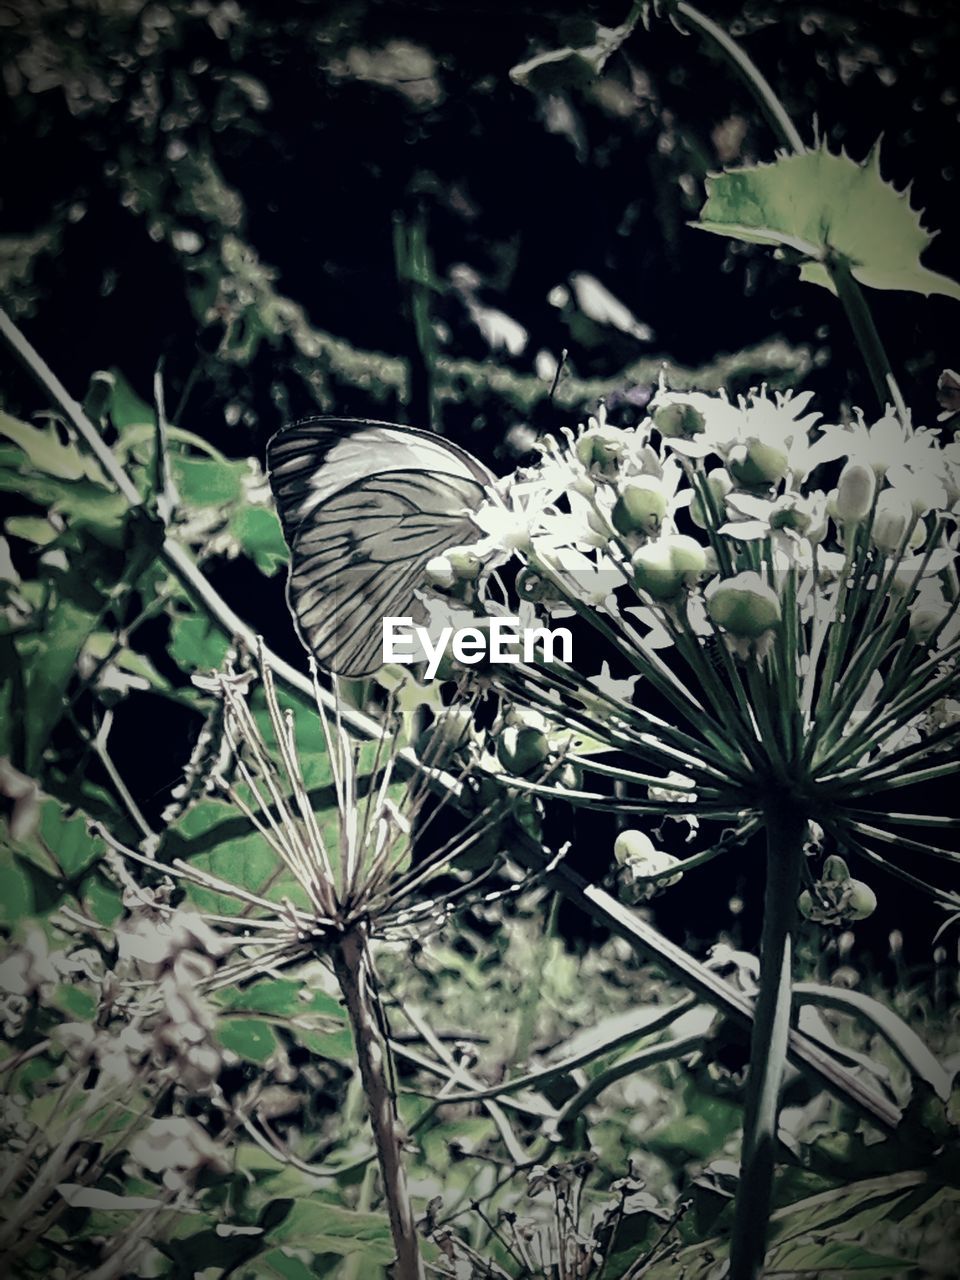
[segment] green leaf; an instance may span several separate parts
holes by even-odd
[[[289,553],[282,532],[279,520],[273,511],[262,507],[241,507],[231,519],[230,529],[244,550],[253,560],[259,570],[267,576],[271,576],[288,563]]]
[[[204,507],[229,505],[239,502],[243,496],[243,478],[250,474],[250,466],[244,461],[218,461],[213,459],[188,457],[173,455],[170,460],[175,485],[183,506]]]
[[[298,1256],[289,1256],[278,1248],[263,1254],[258,1261],[265,1269],[266,1274],[272,1277],[277,1277],[281,1280],[316,1280],[316,1274]]]
[[[80,987],[63,984],[59,984],[54,991],[50,999],[50,1004],[60,1010],[74,1020],[85,1021],[93,1021],[97,1011],[97,1001],[90,992]]]
[[[99,923],[106,926],[113,925],[124,913],[123,903],[117,890],[98,873],[94,872],[83,881],[80,890],[80,897],[83,904],[92,917]]]
[[[0,434],[14,441],[23,451],[36,469],[50,476],[66,480],[74,480],[86,477],[102,480],[103,476],[98,463],[73,444],[62,444],[53,423],[42,429],[23,422],[0,410]]]
[[[352,1211],[336,1205],[321,1203],[315,1200],[297,1199],[283,1222],[267,1233],[271,1243],[310,1249],[314,1253],[330,1253],[345,1257],[356,1253],[372,1264],[387,1265],[395,1255],[386,1215]]]
[[[896,1014],[878,1001],[859,992],[813,983],[799,983],[794,986],[794,997],[799,1004],[812,1004],[819,1007],[836,1009],[851,1014],[871,1024],[915,1075],[926,1081],[943,1101],[949,1100],[953,1077],[939,1062],[917,1034]]]
[[[230,646],[229,638],[205,615],[196,613],[174,615],[171,624],[171,638],[168,647],[171,656],[182,670],[189,672],[199,670],[215,670],[219,668]]]
[[[768,1277],[780,1274],[798,1275],[811,1274],[818,1277],[838,1273],[842,1274],[855,1273],[859,1276],[873,1276],[877,1280],[887,1280],[902,1271],[911,1269],[916,1265],[912,1261],[870,1253],[857,1244],[846,1244],[839,1242],[818,1242],[806,1241],[792,1243],[769,1253],[764,1268],[764,1275]]]
[[[298,981],[279,979],[265,979],[245,988],[232,988],[219,993],[216,998],[218,1004],[225,1010],[263,1013],[281,1017],[300,1017],[310,1014],[318,1014],[344,1022],[346,1015],[345,1010],[335,998],[322,991],[311,990]]]
[[[908,192],[900,192],[881,178],[878,143],[861,165],[845,154],[833,155],[824,144],[801,154],[780,156],[774,163],[725,171],[707,179],[707,200],[694,227],[729,237],[793,250],[804,258],[801,279],[833,288],[824,261],[829,252],[846,261],[853,276],[862,284],[877,289],[908,290],[926,295],[939,294],[960,299],[960,284],[923,266],[919,258],[934,236],[921,225],[921,213],[911,207]]]
[[[49,520],[43,517],[20,516],[8,518],[4,524],[5,532],[10,536],[19,538],[39,546],[46,546],[58,538],[58,533]]]
[[[305,908],[308,904],[305,892],[243,815],[227,802],[205,798],[193,805],[164,835],[163,853],[185,858],[200,869],[242,889],[267,897],[279,905],[283,896],[289,897],[297,906]],[[236,915],[248,909],[247,904],[224,892],[188,884],[187,895],[203,910],[224,914]]]
[[[20,919],[32,915],[35,910],[35,901],[33,885],[30,878],[9,849],[3,848],[0,852],[0,922],[11,925]]]
[[[114,368],[110,370],[114,378],[109,411],[110,418],[117,431],[121,432],[127,427],[145,423],[154,424],[154,410],[136,394],[131,385],[120,371]]]
[[[78,814],[68,817],[61,802],[49,796],[42,802],[39,829],[39,835],[63,872],[68,878],[72,878],[102,856],[104,843],[90,834],[85,817]]]
[[[23,664],[26,699],[24,714],[26,745],[24,771],[32,775],[38,773],[43,750],[53,730],[61,718],[64,710],[63,699],[80,651],[95,623],[95,616],[62,599],[46,616],[42,629],[17,637],[17,646]]]
[[[235,1018],[226,1018],[219,1022],[217,1028],[217,1037],[223,1047],[232,1051],[245,1060],[260,1064],[266,1062],[277,1050],[279,1046],[276,1034],[268,1022],[259,1019]]]

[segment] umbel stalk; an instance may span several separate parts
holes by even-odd
[[[356,1055],[379,1162],[396,1258],[393,1280],[425,1280],[403,1162],[403,1133],[388,1075],[389,1047],[375,1015],[375,997],[370,984],[372,962],[365,932],[360,924],[345,933],[332,949],[332,961],[354,1036]]]
[[[746,1091],[740,1177],[732,1238],[729,1280],[753,1280],[762,1275],[773,1184],[779,1098],[786,1061],[791,1012],[793,940],[802,865],[806,820],[799,811],[774,799],[766,808],[766,877],[760,963],[760,981],[751,1036],[749,1072]]]

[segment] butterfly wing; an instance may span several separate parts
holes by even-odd
[[[385,423],[319,417],[289,426],[269,441],[267,456],[270,479],[285,537],[292,553],[287,597],[304,643],[322,667],[353,679],[368,675],[382,665],[382,618],[389,616],[409,616],[428,561],[449,547],[475,540],[478,532],[469,515],[482,504],[494,476],[466,451],[430,433]]]

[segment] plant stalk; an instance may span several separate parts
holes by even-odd
[[[347,931],[332,949],[332,961],[353,1032],[359,1069],[377,1152],[392,1235],[397,1257],[394,1272],[395,1280],[425,1280],[407,1184],[402,1152],[404,1136],[388,1075],[389,1047],[375,1015],[375,997],[370,984],[372,962],[365,932],[359,924]]]
[[[733,1226],[729,1280],[754,1280],[762,1275],[771,1203],[780,1091],[786,1062],[790,1025],[793,935],[803,859],[803,841],[807,820],[780,795],[772,797],[765,811],[766,838],[766,879],[760,965],[760,986],[755,1008],[750,1047],[750,1065],[746,1092],[740,1178]]]
[[[891,401],[904,422],[908,421],[903,398],[862,290],[844,262],[834,259],[826,261],[824,265],[844,309],[865,363],[882,413]],[[738,43],[720,26],[685,0],[679,0],[674,6],[675,13],[719,49],[750,90],[782,146],[798,155],[805,153],[806,147],[793,121],[767,79]]]

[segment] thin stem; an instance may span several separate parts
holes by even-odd
[[[684,0],[680,0],[675,6],[676,13],[697,29],[720,49],[750,89],[783,145],[801,154],[805,149],[803,141],[793,122],[771,86],[755,64],[733,38],[712,20]]]
[[[844,309],[865,362],[881,411],[892,401],[904,422],[908,420],[902,395],[860,286],[851,275],[847,262],[831,254],[823,264]],[[678,0],[673,11],[718,48],[747,85],[783,146],[799,156],[807,151],[802,137],[769,82],[737,42],[717,24],[685,0]]]
[[[780,1090],[786,1063],[791,1011],[792,939],[803,858],[804,817],[775,796],[766,808],[767,868],[761,948],[760,984],[751,1038],[749,1074],[746,1093],[740,1181],[735,1210],[731,1250],[730,1280],[756,1280],[762,1273],[771,1203]]]
[[[851,274],[848,262],[838,255],[829,255],[825,265],[851,327],[867,368],[879,405],[883,410],[892,400],[903,422],[908,420],[904,402],[870,309],[860,286]]]
[[[424,1280],[424,1273],[407,1185],[402,1152],[403,1136],[388,1075],[389,1047],[375,1016],[375,997],[371,985],[372,963],[365,933],[360,926],[346,933],[332,949],[332,961],[354,1035],[358,1064],[377,1151],[393,1241],[397,1256],[394,1274],[397,1280]]]

